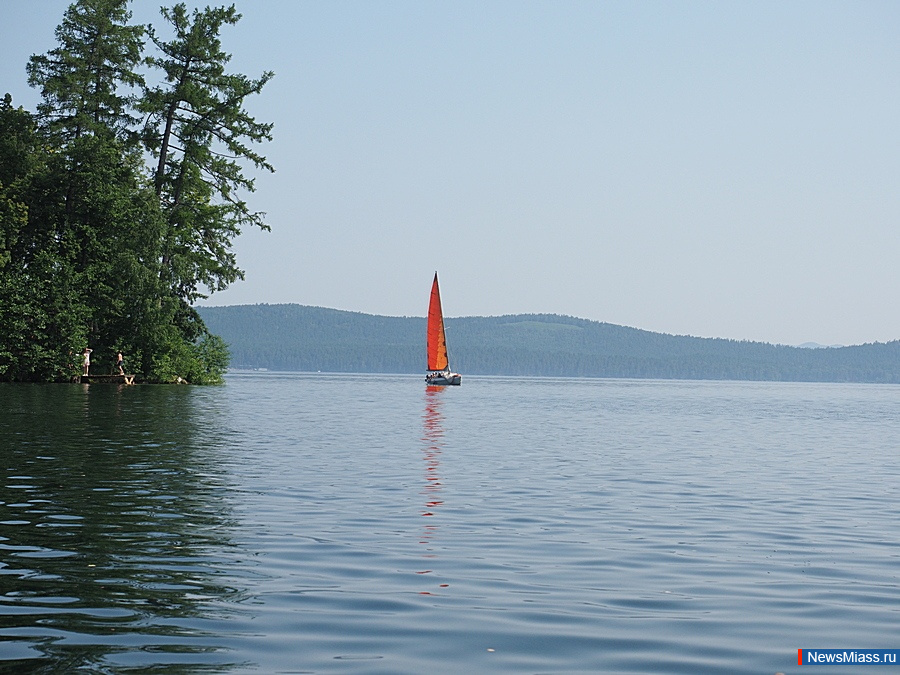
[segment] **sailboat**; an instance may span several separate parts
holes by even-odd
[[[426,384],[431,385],[461,385],[461,375],[450,370],[437,273],[435,272],[430,298],[427,320],[427,365]]]

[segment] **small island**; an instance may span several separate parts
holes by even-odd
[[[223,51],[219,32],[241,19],[233,6],[189,11],[183,3],[161,10],[165,39],[150,25],[135,25],[123,0],[77,1],[67,9],[56,31],[57,46],[25,63],[29,84],[42,95],[35,111],[15,107],[9,93],[0,99],[0,381],[29,382],[116,381],[218,383],[229,364],[225,342],[208,330],[193,303],[243,278],[231,244],[245,226],[268,229],[262,214],[251,210],[241,195],[255,188],[245,169],[274,170],[254,146],[271,138],[272,125],[256,121],[244,108],[245,99],[259,93],[274,73],[266,72],[256,79],[225,71],[230,55]],[[89,349],[89,374],[81,357]],[[118,367],[122,353],[128,372]]]

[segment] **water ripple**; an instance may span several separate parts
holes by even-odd
[[[460,390],[423,391],[418,378],[271,374],[230,377],[226,388],[0,387],[0,445],[6,449],[0,491],[0,669],[41,672],[234,672],[451,673],[460,672],[771,673],[790,670],[800,645],[894,647],[900,550],[896,440],[900,427],[900,399],[894,386],[471,379]]]

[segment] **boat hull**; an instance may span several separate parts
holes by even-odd
[[[461,375],[456,373],[440,373],[438,374],[426,376],[426,384],[432,386],[457,386],[461,384]]]

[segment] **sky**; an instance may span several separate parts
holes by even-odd
[[[600,1],[461,0],[453,2],[234,0],[244,18],[221,33],[232,71],[255,77],[270,69],[276,77],[245,106],[259,121],[274,122],[274,141],[258,147],[277,171],[258,174],[250,208],[265,212],[271,232],[245,231],[233,244],[247,279],[199,303],[207,305],[295,303],[392,316],[424,316],[433,273],[439,271],[445,315],[450,317],[537,313],[562,314],[665,333],[789,344],[857,344],[900,339],[900,5],[890,1]],[[69,3],[64,0],[0,0],[0,93],[11,92],[14,104],[33,110],[39,94],[27,86],[25,68],[29,56],[55,47],[54,31]],[[161,25],[158,0],[133,0],[134,21]]]

